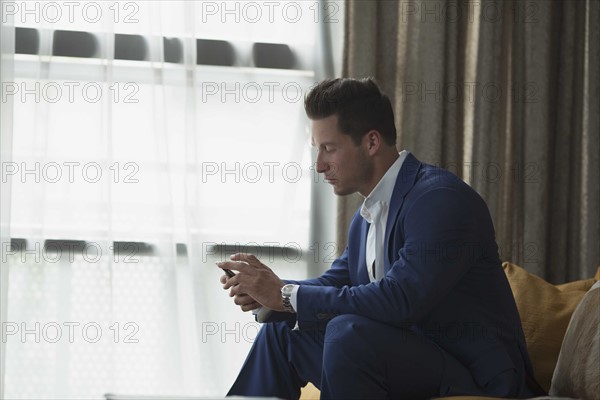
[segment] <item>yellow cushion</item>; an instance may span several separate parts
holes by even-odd
[[[535,377],[538,382],[545,390],[549,390],[553,372],[555,367],[565,332],[574,309],[595,281],[591,279],[555,286],[534,275],[530,274],[519,266],[506,262],[503,265],[516,301],[526,339],[529,354],[532,361]]]
[[[320,398],[320,392],[312,383],[308,383],[305,387],[301,389],[301,397],[299,397],[303,400],[319,400]]]

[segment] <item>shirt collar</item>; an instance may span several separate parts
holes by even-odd
[[[398,174],[405,159],[408,153],[405,149],[399,153],[398,158],[390,167],[368,196],[364,200],[360,211],[361,215],[368,223],[372,223],[374,218],[380,211],[382,206],[388,204],[391,198]]]

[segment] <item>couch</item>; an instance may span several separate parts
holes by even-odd
[[[536,380],[551,396],[546,398],[565,398],[600,399],[600,266],[594,278],[557,285],[553,285],[509,262],[504,262],[503,266],[515,298],[520,315]],[[313,400],[319,398],[319,390],[309,383],[302,391],[301,400]],[[448,400],[481,400],[493,398],[463,396],[444,398]]]

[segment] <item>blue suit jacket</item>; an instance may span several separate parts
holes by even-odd
[[[504,371],[514,368],[524,382],[526,373],[533,376],[518,312],[509,284],[501,266],[492,221],[485,202],[476,192],[459,178],[445,170],[420,162],[410,153],[405,160],[398,175],[390,202],[385,235],[385,277],[377,282],[369,282],[365,259],[365,247],[368,225],[357,210],[351,223],[347,247],[343,253],[321,277],[299,281],[296,316],[300,330],[323,326],[333,317],[343,314],[356,314],[395,326],[413,330],[427,336],[469,368],[476,382],[483,387],[493,378]]]

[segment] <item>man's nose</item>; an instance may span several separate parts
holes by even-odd
[[[329,164],[323,161],[320,152],[317,156],[316,165],[316,171],[319,173],[325,173],[329,168]]]
[[[328,165],[327,163],[317,162],[316,165],[316,171],[319,173],[325,173],[328,169]]]

